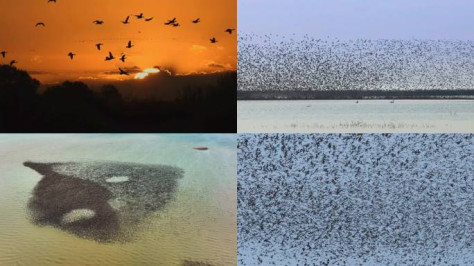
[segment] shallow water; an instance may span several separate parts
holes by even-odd
[[[385,132],[402,133],[469,133],[474,132],[474,101],[470,100],[396,100],[393,104],[388,100],[359,100],[357,104],[355,100],[304,100],[300,101],[238,101],[238,133],[274,132],[295,133],[328,133],[332,132],[363,133],[381,133]]]
[[[236,144],[234,135],[198,135],[4,135],[0,136],[0,265],[180,265],[185,261],[205,262],[214,265],[236,265]],[[147,216],[134,231],[133,241],[105,243],[83,238],[51,226],[37,226],[31,221],[27,206],[33,190],[41,178],[40,174],[22,164],[27,160],[39,162],[70,162],[107,161],[149,164],[160,164],[178,167],[184,170],[184,175],[179,180],[174,197],[161,209]],[[193,150],[198,146],[210,147],[208,151]]]

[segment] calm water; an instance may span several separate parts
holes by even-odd
[[[3,135],[0,138],[0,265],[180,265],[185,261],[203,262],[215,265],[236,265],[236,144],[235,135]],[[103,160],[109,161],[148,164],[163,164],[178,167],[184,170],[184,176],[179,180],[174,198],[164,208],[149,215],[136,229],[134,241],[115,243],[104,243],[82,238],[50,226],[37,226],[30,221],[27,205],[33,190],[42,177],[38,173],[22,165],[27,160],[41,162],[77,162]],[[191,148],[198,146],[210,147],[208,151],[198,151]]]
[[[309,132],[320,133],[334,132],[369,133],[391,132],[398,133],[418,133],[422,132],[429,133],[449,132],[462,133],[469,133],[474,132],[474,101],[470,100],[396,100],[393,104],[388,100],[361,100],[357,103],[353,100],[311,100],[309,101],[238,101],[238,132],[242,133],[271,132],[305,133]]]

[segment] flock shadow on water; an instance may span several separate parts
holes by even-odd
[[[173,199],[178,185],[178,180],[183,176],[183,171],[175,167],[160,165],[148,165],[129,163],[103,162],[75,163],[45,163],[25,162],[24,165],[38,172],[42,177],[34,189],[28,204],[32,220],[35,224],[43,226],[51,226],[71,233],[77,236],[102,242],[124,242],[133,240],[135,233],[141,222],[152,213],[162,209]]]

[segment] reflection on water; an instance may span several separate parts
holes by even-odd
[[[233,135],[21,135],[5,135],[0,138],[0,261],[0,265],[53,265],[57,264],[84,265],[236,265],[236,201],[236,176],[235,140]],[[207,149],[193,149],[196,147],[206,147]]]
[[[471,133],[474,127],[474,101],[470,100],[397,100],[393,101],[385,100],[319,100],[305,101],[238,101],[238,132],[243,133],[273,132],[326,133],[336,132],[359,133],[382,133],[386,132],[401,133],[438,133],[442,132],[465,133]]]

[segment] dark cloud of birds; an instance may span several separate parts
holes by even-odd
[[[474,41],[434,40],[373,40],[363,39],[353,40],[323,39],[314,38],[308,35],[302,36],[281,36],[272,34],[262,35],[240,33],[238,40],[238,91],[291,90],[425,90],[457,90],[474,88]]]

